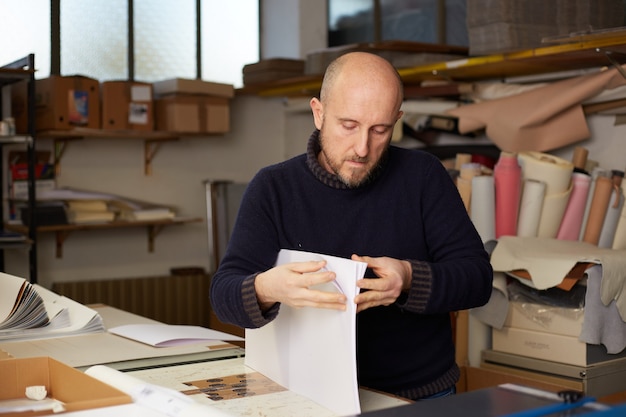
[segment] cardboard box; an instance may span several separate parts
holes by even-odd
[[[626,357],[626,350],[618,354],[608,354],[604,345],[591,345],[580,341],[577,337],[509,327],[505,327],[501,330],[492,328],[492,350],[539,359],[574,365],[586,366],[612,360]]]
[[[567,336],[576,337],[581,335],[584,314],[583,309],[578,309],[560,308],[525,302],[511,301],[509,305],[509,310],[504,325],[508,327],[516,328],[541,332],[545,332]]]
[[[75,127],[82,127],[100,129],[100,105],[99,82],[94,79],[78,75],[74,76],[53,76],[35,81],[36,96],[35,124],[37,131],[52,130],[68,130]],[[27,133],[26,83],[22,82],[12,86],[12,109],[16,124],[16,132],[21,133]]]
[[[579,381],[573,381],[567,378],[562,378],[524,370],[487,365],[482,364],[481,367],[465,367],[465,383],[467,392],[491,387],[507,383],[511,383],[535,388],[553,392],[558,392],[564,390],[574,390],[583,391],[583,384]]]
[[[101,124],[103,130],[129,130],[150,131],[154,130],[154,104],[153,99],[152,84],[140,82],[122,81],[106,81],[101,84],[102,112],[102,119]]]
[[[24,398],[26,386],[41,385],[45,386],[49,397],[64,403],[65,411],[83,410],[130,403],[133,399],[128,395],[100,381],[49,357],[31,357],[33,358],[10,359],[0,359],[0,404],[5,400]],[[13,416],[20,417],[41,415],[42,412],[24,412],[3,414],[3,416]]]
[[[14,181],[11,183],[9,196],[13,199],[20,200],[24,200],[28,199],[28,181],[24,180],[20,180],[18,181]],[[54,190],[56,187],[56,183],[55,179],[43,179],[41,180],[36,180],[35,183],[36,195],[42,192]]]
[[[305,61],[297,59],[277,58],[262,60],[255,63],[244,65],[242,72],[244,85],[264,83],[289,78],[296,77],[304,75]]]
[[[210,82],[199,79],[194,79],[174,78],[152,83],[153,86],[155,97],[159,97],[176,94],[197,94],[213,96],[217,97],[230,98],[234,97],[234,86],[230,84]]]
[[[230,113],[229,100],[225,98],[205,96],[203,95],[174,95],[161,98],[155,99],[155,117],[157,130],[180,133],[198,133],[221,134],[230,131]]]

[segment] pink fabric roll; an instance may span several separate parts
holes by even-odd
[[[562,240],[578,240],[583,219],[588,194],[591,181],[591,177],[583,173],[572,173],[573,188],[562,220],[556,238]]]
[[[496,223],[495,227],[496,239],[504,235],[516,236],[517,232],[517,224],[521,191],[521,168],[516,154],[509,152],[502,152],[498,161],[494,167],[494,180],[496,215]]]

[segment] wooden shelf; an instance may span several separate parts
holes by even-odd
[[[520,76],[534,75],[623,64],[626,60],[626,29],[618,29],[545,40],[546,46],[508,53],[469,57],[448,61],[438,62],[407,68],[399,68],[398,72],[411,93],[417,95],[423,82],[428,81],[447,82],[451,84],[472,82]],[[255,94],[261,96],[310,96],[318,94],[322,80],[321,74],[314,76],[305,76],[254,86],[247,86],[236,91],[239,94]],[[436,93],[423,91],[423,95]]]
[[[41,131],[37,133],[37,139],[52,139],[54,142],[54,168],[57,175],[60,171],[60,163],[65,152],[71,142],[77,140],[81,140],[87,138],[104,138],[111,139],[144,140],[144,171],[145,175],[151,175],[152,171],[152,161],[164,142],[170,142],[179,140],[183,136],[206,136],[209,134],[187,134],[171,132],[153,131],[144,131],[126,130],[120,131],[83,128],[75,128],[70,130]]]
[[[176,218],[170,219],[143,221],[116,221],[104,223],[86,224],[67,224],[40,226],[36,228],[36,233],[55,233],[56,237],[56,258],[63,258],[63,245],[68,236],[73,232],[78,231],[98,230],[128,228],[144,227],[147,229],[148,245],[148,252],[154,252],[154,243],[157,236],[164,227],[172,225],[179,225],[197,222],[202,222],[203,218]],[[23,225],[5,224],[5,229],[27,235],[30,229]]]

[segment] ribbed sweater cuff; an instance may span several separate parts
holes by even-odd
[[[258,328],[270,322],[278,315],[279,307],[279,303],[275,303],[269,310],[263,312],[260,307],[257,299],[255,287],[255,281],[257,274],[246,277],[242,283],[241,290],[244,310],[248,316],[253,328]]]
[[[397,302],[398,306],[404,310],[416,313],[421,313],[425,310],[431,295],[432,283],[432,271],[429,263],[422,261],[409,260],[412,270],[411,286],[407,296],[403,298],[399,298]]]

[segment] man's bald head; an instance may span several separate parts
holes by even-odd
[[[344,82],[348,79],[362,86],[373,85],[388,84],[388,88],[393,88],[397,90],[397,103],[399,108],[403,99],[403,83],[396,69],[385,59],[381,57],[370,53],[362,52],[352,52],[343,55],[331,62],[327,68],[324,76],[320,93],[320,101],[323,103],[332,96],[332,92],[337,84]]]

